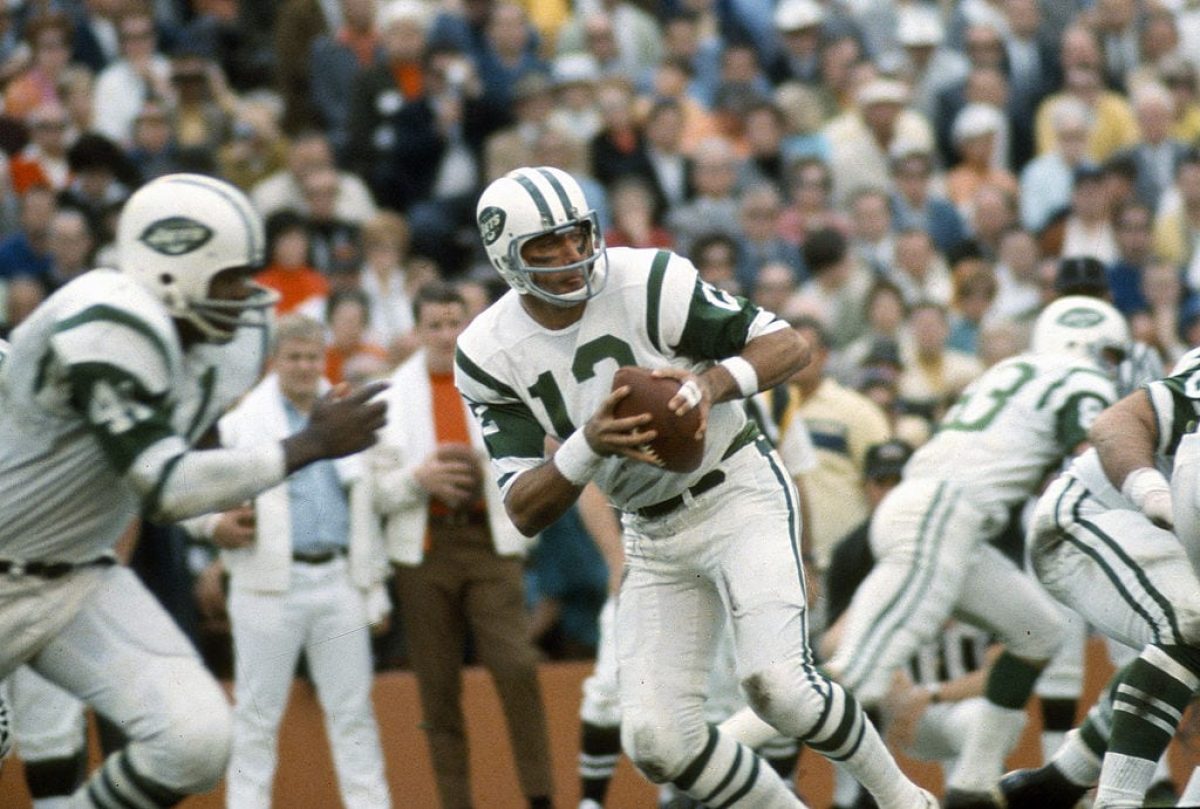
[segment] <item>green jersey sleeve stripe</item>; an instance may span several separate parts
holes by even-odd
[[[472,405],[472,411],[481,424],[485,444],[493,461],[508,458],[528,458],[541,460],[544,455],[546,433],[530,409],[523,404],[515,403],[502,405]]]
[[[656,255],[651,265],[647,288],[648,294],[646,316],[646,326],[649,338],[655,349],[661,353],[662,349],[660,342],[660,313],[663,284],[666,268],[670,258],[670,251],[660,250]]]
[[[85,419],[91,433],[96,439],[106,457],[117,472],[123,475],[144,451],[158,442],[176,436],[171,420],[171,410],[165,395],[154,395],[144,390],[135,378],[119,367],[100,363],[82,363],[71,367],[69,373],[72,404]]]
[[[147,338],[161,356],[165,367],[172,368],[171,352],[160,334],[142,319],[125,310],[106,304],[97,304],[59,322],[55,327],[55,333],[63,333],[85,325],[107,322],[118,323],[135,331]]]
[[[460,348],[456,348],[455,359],[458,366],[468,376],[477,382],[491,389],[505,398],[516,400],[520,398],[514,389],[489,374],[470,359]]]
[[[1111,385],[1111,380],[1108,375],[1096,369],[1088,368],[1074,368],[1069,371],[1060,379],[1048,388],[1039,399],[1036,406],[1039,409],[1045,406],[1046,404],[1057,390],[1066,384],[1072,376],[1079,373],[1090,374],[1102,378]]]
[[[215,388],[216,366],[210,366],[202,375],[199,383],[202,391],[199,404],[185,435],[189,442],[194,441],[199,438],[199,429],[212,397]]]
[[[142,516],[150,517],[158,513],[160,503],[163,490],[170,475],[175,467],[185,456],[181,453],[172,458],[165,463],[151,492],[144,498],[142,506]]]

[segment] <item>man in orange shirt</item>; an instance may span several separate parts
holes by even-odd
[[[389,429],[368,455],[375,507],[384,517],[385,542],[396,573],[396,587],[412,665],[418,680],[424,723],[443,809],[469,809],[472,804],[460,682],[465,636],[470,632],[478,658],[492,676],[505,713],[521,787],[532,809],[548,809],[552,792],[549,750],[544,709],[536,673],[536,658],[523,601],[522,562],[527,543],[508,518],[484,445],[482,433],[455,387],[453,373],[456,340],[468,322],[466,302],[456,290],[443,285],[424,286],[414,301],[415,333],[422,348],[393,374],[393,393],[388,395]]]

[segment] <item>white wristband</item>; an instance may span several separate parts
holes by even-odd
[[[588,443],[582,429],[577,429],[557,450],[553,457],[553,462],[562,476],[576,486],[583,486],[593,477],[604,458],[595,452]]]
[[[759,392],[759,381],[757,373],[752,364],[741,356],[734,356],[722,360],[719,364],[725,368],[733,378],[743,398],[749,397]]]
[[[1127,475],[1121,489],[1121,494],[1134,504],[1139,510],[1143,510],[1147,496],[1153,493],[1160,492],[1170,493],[1171,489],[1170,484],[1166,479],[1157,469],[1150,467],[1143,467],[1135,470]]]

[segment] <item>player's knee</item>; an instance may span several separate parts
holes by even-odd
[[[1068,636],[1068,623],[1061,613],[1051,605],[1049,608],[1042,610],[1036,621],[1030,621],[1024,626],[1016,628],[1009,637],[1004,638],[1005,644],[1012,654],[1024,660],[1044,664],[1051,660],[1066,643]]]
[[[153,743],[157,748],[159,763],[168,763],[169,786],[183,793],[205,792],[215,787],[225,773],[230,754],[232,721],[230,707],[214,682],[210,692],[199,698],[194,695],[189,700],[190,708],[179,706],[169,718],[166,729]]]
[[[639,718],[631,719],[626,717],[621,726],[621,738],[624,751],[647,779],[654,783],[665,783],[679,776],[693,759],[703,752],[708,737],[706,725],[699,721],[694,729],[683,728],[670,719],[663,721]]]
[[[1187,603],[1176,608],[1176,616],[1181,638],[1185,644],[1191,647],[1200,649],[1200,603]]]
[[[800,663],[792,664],[780,664],[754,673],[743,680],[742,684],[750,706],[758,716],[787,736],[798,737],[806,735],[818,722],[824,708],[825,700],[813,685],[814,679],[821,676],[814,670],[806,670]]]

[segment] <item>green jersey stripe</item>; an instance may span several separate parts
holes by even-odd
[[[160,334],[147,323],[130,312],[108,304],[97,304],[87,308],[76,314],[57,323],[55,327],[55,333],[60,334],[87,325],[106,322],[116,323],[127,327],[146,337],[160,354],[164,364],[168,369],[172,367],[171,352]]]
[[[455,357],[456,365],[466,374],[479,383],[491,389],[505,398],[516,400],[520,399],[515,390],[489,374],[469,358],[460,348],[456,348]]]
[[[661,249],[653,259],[647,284],[647,294],[646,327],[650,341],[657,351],[662,352],[662,346],[660,340],[660,313],[663,284],[666,268],[670,258],[670,252]]]
[[[172,458],[163,465],[154,487],[142,503],[142,516],[152,518],[157,514],[159,507],[163,490],[168,479],[174,468],[185,455],[182,453]]]
[[[199,382],[201,390],[201,399],[191,422],[185,434],[185,438],[190,442],[196,441],[199,437],[198,430],[209,405],[214,391],[216,375],[216,366],[210,366],[201,377]]]
[[[1095,375],[1111,383],[1111,378],[1106,374],[1096,369],[1080,367],[1071,369],[1045,391],[1038,401],[1036,406],[1039,410],[1049,401],[1050,397],[1074,375],[1078,373],[1083,373]]]

